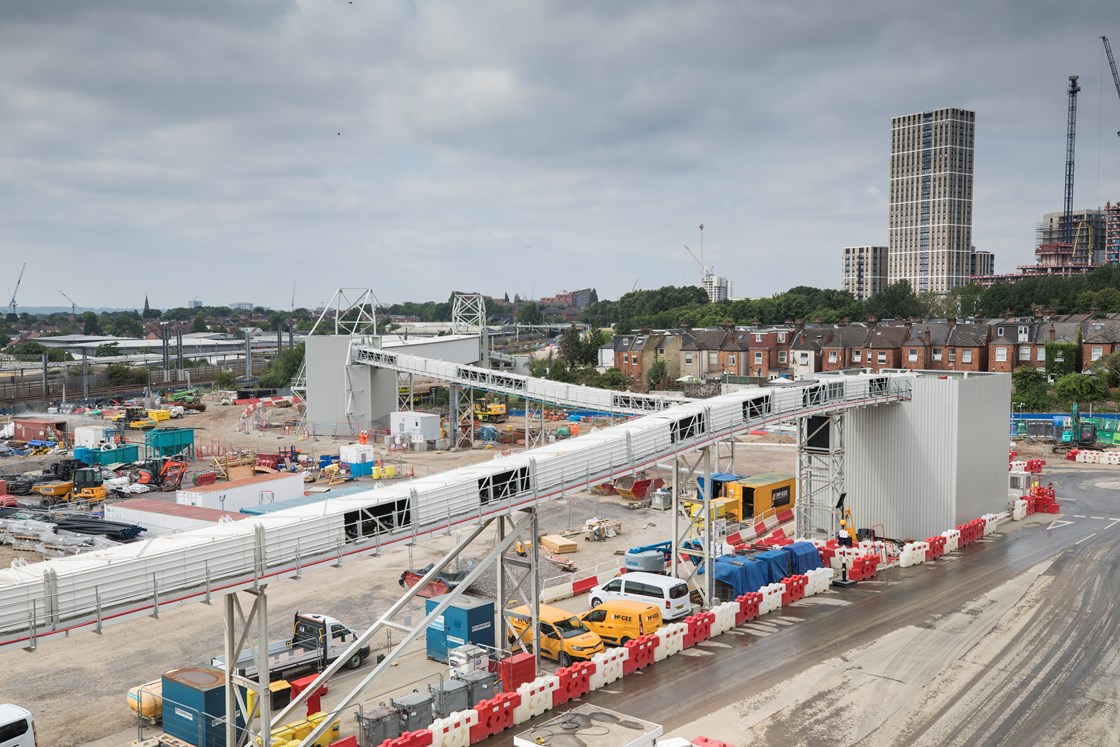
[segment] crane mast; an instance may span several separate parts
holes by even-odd
[[[24,262],[17,280],[17,282],[9,303],[9,307],[10,313],[15,314],[17,313],[17,304],[16,299],[18,292],[26,266],[26,262]]]
[[[1109,41],[1106,36],[1101,36],[1104,47],[1107,57],[1118,96],[1120,96],[1120,73],[1118,73],[1117,67]],[[1116,133],[1120,137],[1120,130]]]
[[[1068,99],[1067,135],[1064,201],[1064,209],[1061,230],[1061,242],[1072,247],[1073,233],[1072,218],[1073,206],[1075,150],[1077,107],[1077,94],[1081,89],[1078,83],[1078,76],[1072,74],[1069,78]]]

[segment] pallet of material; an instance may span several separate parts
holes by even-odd
[[[539,539],[540,546],[550,552],[559,554],[574,553],[578,551],[579,547],[577,543],[560,535],[551,534],[541,536]]]

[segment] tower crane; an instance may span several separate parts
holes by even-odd
[[[697,257],[687,245],[683,246],[689,254],[700,267],[701,271],[701,281],[702,283],[710,277],[714,271],[714,267],[706,266],[703,264],[702,260]]]
[[[70,302],[72,309],[71,313],[74,315],[76,314],[76,303],[66,294],[63,291],[59,290],[60,294],[61,294]]]
[[[8,305],[10,313],[15,315],[17,312],[17,305],[16,298],[22,279],[22,277],[26,268],[26,262],[24,262],[22,267],[14,290]]]
[[[1106,36],[1101,36],[1104,47],[1111,70],[1112,76],[1119,97],[1120,95],[1120,73],[1118,73],[1117,67],[1109,41]],[[1120,130],[1116,133],[1120,137]]]
[[[1073,207],[1075,149],[1077,108],[1077,94],[1081,89],[1078,83],[1078,75],[1070,75],[1069,79],[1067,117],[1067,138],[1065,180],[1064,203],[1064,210],[1061,231],[1061,242],[1072,247],[1073,235],[1072,217]]]

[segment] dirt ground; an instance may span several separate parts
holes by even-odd
[[[64,747],[96,743],[104,745],[126,744],[137,736],[136,723],[125,699],[128,688],[159,678],[163,672],[179,667],[200,664],[221,653],[222,627],[220,608],[194,605],[182,608],[161,610],[159,619],[145,618],[107,627],[103,635],[82,635],[44,645],[32,654],[8,653],[1,658],[0,701],[18,703],[35,713],[41,744]],[[455,535],[346,562],[340,568],[328,567],[305,572],[303,579],[274,582],[268,586],[270,629],[276,639],[287,636],[292,614],[297,610],[325,612],[360,630],[377,618],[401,593],[397,580],[404,569],[434,561],[456,541]],[[577,528],[592,517],[620,519],[622,535],[603,542],[580,542],[577,553],[567,556],[582,572],[615,560],[627,548],[669,539],[669,512],[626,509],[618,496],[600,498],[588,493],[575,493],[548,504],[539,517],[542,534]],[[295,443],[303,452],[337,454],[338,442],[323,440],[299,441],[286,435],[236,433],[235,429],[242,408],[216,406],[177,423],[199,428],[198,442],[213,437],[243,448],[258,447],[262,452]],[[736,448],[736,472],[794,471],[796,451],[788,446],[768,443]],[[403,462],[415,466],[417,476],[494,458],[493,449],[468,452],[430,452],[405,455]],[[416,687],[416,677],[440,669],[424,658],[422,643],[380,691],[367,694],[373,704]],[[566,574],[542,560],[542,587],[562,579]],[[478,559],[486,552],[490,538],[483,536],[467,555]],[[423,617],[423,606],[417,603],[400,618],[407,623]],[[376,640],[375,647],[384,647],[386,640]],[[11,560],[0,554],[4,567]]]

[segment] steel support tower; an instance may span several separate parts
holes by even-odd
[[[798,420],[798,455],[797,494],[795,506],[795,531],[798,538],[834,538],[838,530],[836,509],[841,495],[845,489],[844,463],[845,457],[845,414],[833,413],[828,415],[804,417]]]
[[[1072,246],[1073,236],[1072,216],[1073,208],[1077,106],[1077,95],[1081,89],[1078,83],[1078,76],[1072,74],[1069,78],[1067,119],[1067,135],[1063,216],[1061,230],[1061,242]]]

